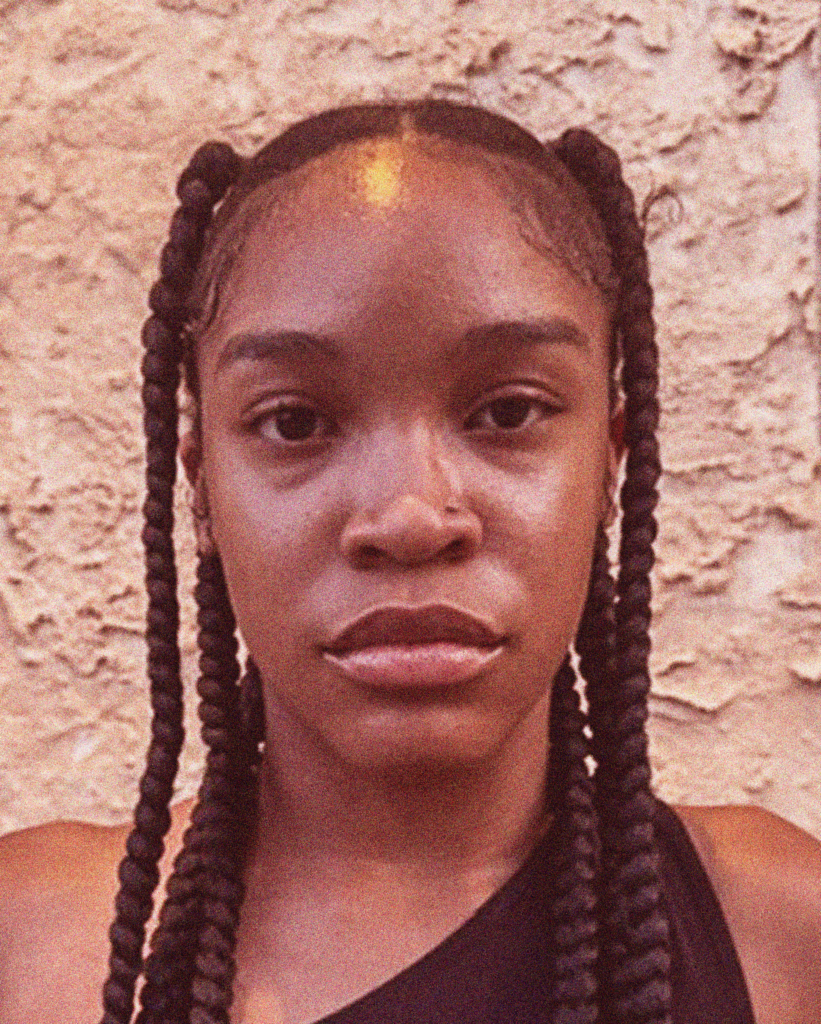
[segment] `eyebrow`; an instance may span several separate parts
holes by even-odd
[[[261,330],[240,333],[232,337],[219,356],[216,368],[218,372],[237,362],[266,361],[287,358],[310,356],[319,356],[330,361],[340,361],[343,355],[337,341],[329,337],[296,330],[271,331]]]
[[[457,354],[466,354],[489,348],[526,348],[541,345],[562,345],[589,350],[591,346],[591,340],[585,332],[572,321],[563,317],[557,316],[543,318],[519,320],[504,320],[468,329],[457,346]]]
[[[524,348],[540,345],[565,345],[590,350],[591,342],[587,334],[571,321],[561,316],[520,320],[502,320],[469,328],[455,346],[454,353],[457,357],[477,354],[477,350],[497,348]],[[318,357],[330,362],[340,362],[345,358],[341,346],[333,337],[295,330],[261,330],[240,333],[232,338],[220,354],[216,368],[218,372],[238,362],[270,361],[298,357]]]

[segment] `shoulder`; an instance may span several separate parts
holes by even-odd
[[[690,836],[714,888],[728,924],[748,984],[758,1024],[816,1024],[821,991],[821,843],[801,829],[767,811],[751,807],[681,807],[676,809]]]
[[[113,905],[118,886],[117,873],[130,825],[106,827],[74,822],[61,822],[23,830],[0,838],[0,1024],[15,1024],[22,1020],[68,1024],[100,1017],[100,990],[106,975],[108,954],[108,929],[113,916]],[[176,812],[161,872],[166,875],[187,816],[187,807]]]
[[[67,1020],[75,1020],[75,1012],[98,1011],[99,998],[90,1006],[90,986],[76,986],[73,979],[93,977],[101,985],[106,959],[106,917],[111,915],[116,883],[117,846],[122,849],[123,830],[108,829],[76,823],[59,823],[30,829],[0,838],[0,1024],[35,1018],[47,1024],[57,1019],[56,992],[65,993]]]
[[[88,915],[99,900],[110,898],[113,892],[113,875],[125,836],[125,828],[108,828],[72,822],[38,826],[0,838],[0,934],[30,932],[46,921],[52,931],[73,914]]]
[[[11,892],[5,886],[15,882],[25,890],[33,883],[51,885],[67,878],[84,864],[89,856],[95,861],[108,859],[112,852],[111,847],[124,836],[125,826],[109,828],[78,822],[55,822],[14,832],[0,838],[0,880],[3,884],[2,894],[5,898]]]

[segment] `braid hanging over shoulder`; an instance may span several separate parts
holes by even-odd
[[[577,247],[591,279],[616,305],[614,324],[625,404],[626,475],[621,494],[622,520],[618,579],[611,578],[605,532],[599,530],[586,603],[575,645],[590,710],[583,715],[569,656],[552,683],[548,797],[555,820],[556,866],[550,913],[554,931],[553,996],[549,1012],[552,1024],[670,1024],[668,928],[661,910],[646,735],[651,573],[659,463],[658,445],[657,362],[648,271],[642,233],[615,154],[588,131],[572,129],[548,147],[502,116],[445,101],[350,106],[310,118],[289,129],[246,162],[221,143],[199,149],[177,183],[179,202],[161,258],[161,276],[150,292],[151,316],[143,329],[147,490],[144,532],[149,600],[147,635],[153,718],[148,760],[120,877],[102,1024],[131,1024],[137,979],[144,973],[137,1024],[229,1024],[236,939],[246,842],[256,800],[256,775],[264,733],[260,675],[251,661],[240,680],[235,623],[218,555],[200,555],[197,586],[202,734],[209,752],[196,806],[175,863],[145,965],[143,953],[183,733],[172,507],[177,445],[177,397],[182,363],[196,400],[196,374],[189,329],[203,314],[203,295],[231,266],[218,252],[244,202],[263,182],[290,172],[337,145],[372,137],[399,135],[410,125],[419,133],[479,148],[499,161],[518,189],[523,165],[556,190],[559,213],[542,203],[546,231],[563,231],[562,220],[583,224],[565,247]],[[587,767],[588,748],[597,764],[593,779]]]
[[[170,236],[161,256],[161,276],[148,297],[152,312],[143,329],[143,396],[146,445],[146,491],[143,536],[148,597],[147,627],[148,665],[152,711],[151,739],[132,831],[127,842],[127,853],[119,868],[120,889],[115,902],[115,919],[110,929],[111,951],[108,976],[103,993],[103,1024],[130,1024],[136,981],[141,971],[146,922],[151,917],[154,890],[159,878],[157,867],[170,821],[169,806],[183,738],[177,586],[173,541],[173,502],[178,434],[177,391],[180,383],[181,331],[186,315],[185,299],[200,255],[204,233],[213,209],[238,171],[240,160],[226,145],[213,144],[198,151],[180,179],[177,192],[181,204],[171,221]]]
[[[650,775],[645,728],[649,688],[650,571],[654,562],[655,515],[660,464],[658,440],[658,361],[647,256],[632,194],[623,180],[617,155],[589,132],[579,128],[564,133],[555,150],[588,193],[605,226],[621,285],[615,323],[621,354],[625,412],[626,472],[621,494],[622,524],[614,624],[611,599],[612,588],[603,540],[599,537],[591,582],[591,601],[581,630],[580,647],[586,672],[597,769],[595,779],[602,848],[602,932],[599,975],[604,1019],[618,1022],[665,1024],[670,1021],[669,936],[661,905],[659,874],[653,827],[654,802],[650,789]]]
[[[553,808],[556,820],[554,830],[556,854],[554,894],[550,917],[554,933],[553,1002],[551,1008],[551,1024],[592,1024],[599,1020],[597,998],[597,931],[595,885],[597,874],[598,846],[592,784],[586,765],[589,744],[584,734],[585,716],[581,713],[575,673],[568,656],[554,679],[550,713],[550,759],[548,805]]]

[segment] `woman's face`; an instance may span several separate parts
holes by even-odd
[[[269,727],[282,726],[343,764],[376,769],[479,764],[513,744],[545,736],[550,684],[574,636],[586,591],[596,528],[606,515],[608,485],[617,463],[608,398],[609,315],[599,294],[531,246],[488,172],[451,144],[431,151],[393,140],[352,145],[316,161],[295,187],[270,186],[268,208],[257,218],[223,288],[217,314],[200,341],[201,444],[188,461],[211,527],[201,541],[218,549],[242,636],[262,674]]]

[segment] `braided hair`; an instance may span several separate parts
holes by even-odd
[[[556,828],[554,885],[550,909],[553,948],[551,1021],[558,1024],[669,1024],[671,999],[667,926],[661,901],[646,734],[651,578],[659,471],[657,360],[647,259],[635,206],[614,152],[586,130],[572,129],[547,146],[502,116],[445,101],[351,106],[320,114],[289,129],[247,161],[223,144],[209,143],[197,151],[176,186],[179,202],[160,261],[161,276],[149,295],[151,314],[143,329],[144,423],[147,442],[147,491],[143,537],[146,558],[148,667],[153,715],[148,756],[125,858],[120,865],[102,1024],[131,1024],[137,981],[142,977],[137,1024],[228,1024],[245,851],[254,812],[263,724],[259,674],[251,661],[240,673],[235,622],[217,553],[199,554],[197,589],[200,662],[200,717],[208,757],[197,801],[172,872],[148,957],[143,959],[146,923],[151,915],[183,733],[172,507],[177,443],[177,396],[182,366],[195,403],[199,395],[193,343],[237,251],[222,243],[259,185],[295,170],[338,145],[413,131],[464,145],[558,186],[568,219],[602,234],[607,269],[583,267],[613,305],[612,371],[620,364],[625,419],[626,473],[620,496],[622,519],[617,579],[611,575],[605,530],[597,534],[588,593],[575,644],[589,709],[582,714],[570,655],[557,672],[551,698],[548,797]],[[536,202],[536,211],[550,231],[561,230]],[[597,765],[592,777],[586,764],[589,752]]]

